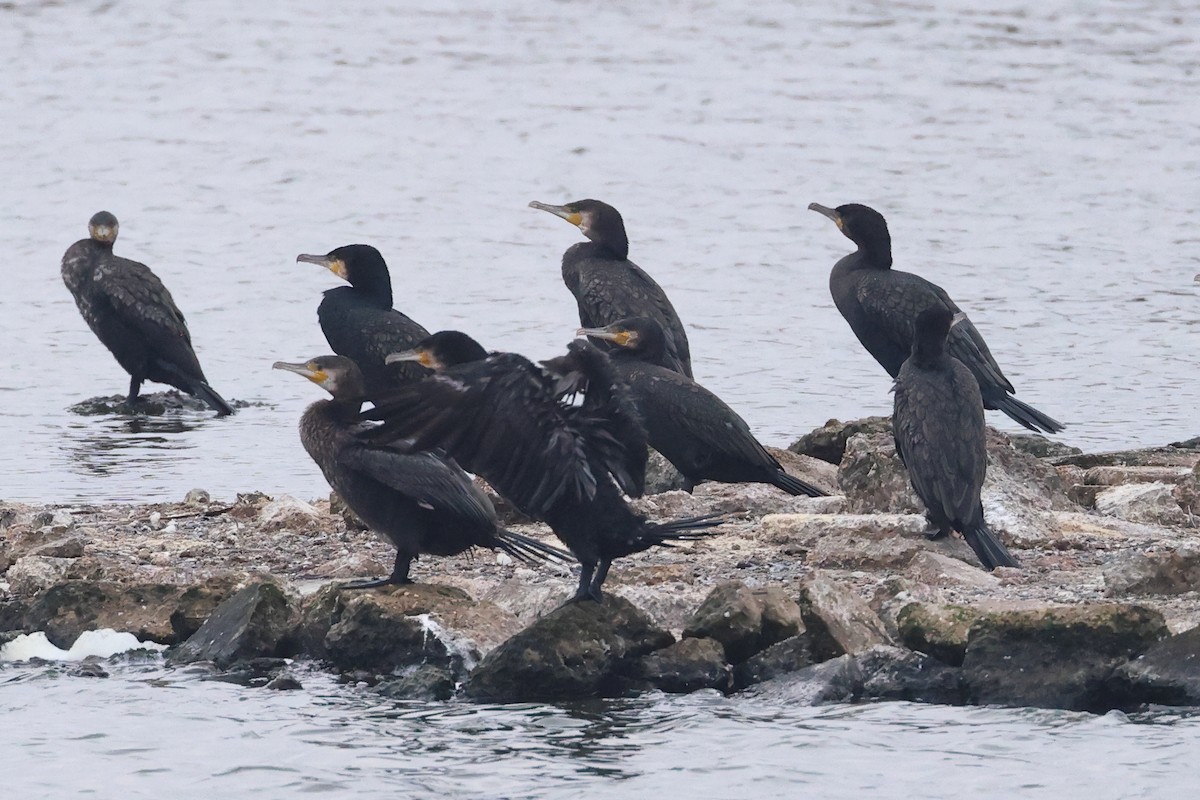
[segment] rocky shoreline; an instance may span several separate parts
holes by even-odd
[[[510,702],[570,700],[651,690],[749,692],[797,704],[887,699],[1107,711],[1153,705],[1200,705],[1200,528],[1200,441],[1122,453],[1083,454],[1040,437],[991,433],[984,513],[1023,567],[983,572],[962,540],[929,541],[884,417],[846,423],[831,422],[778,454],[790,472],[835,494],[824,498],[791,497],[768,486],[703,484],[690,495],[677,490],[669,466],[656,460],[649,482],[656,492],[636,503],[655,519],[720,512],[729,518],[718,537],[622,559],[609,575],[607,602],[558,607],[572,592],[575,578],[565,569],[526,566],[489,552],[422,560],[413,567],[417,585],[353,591],[336,588],[341,579],[388,574],[393,551],[333,505],[251,493],[220,503],[198,489],[176,504],[38,507],[0,502],[0,644],[38,630],[64,648],[85,630],[113,627],[167,645],[171,663],[206,662],[223,679],[295,689],[294,659],[310,660],[392,697]],[[552,542],[546,527],[510,517],[513,529]],[[102,662],[84,674],[104,675]]]

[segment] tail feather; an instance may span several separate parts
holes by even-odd
[[[685,518],[664,523],[647,523],[643,526],[632,552],[638,552],[654,546],[671,546],[675,542],[700,540],[712,536],[719,535],[721,531],[711,530],[727,521],[723,514],[714,514]]]
[[[987,407],[999,410],[1021,425],[1030,430],[1039,431],[1053,434],[1062,431],[1065,426],[1061,423],[1011,395],[1005,394],[1001,396],[994,396],[985,398]]]
[[[574,558],[569,552],[550,546],[530,537],[505,529],[501,529],[496,533],[497,546],[511,556],[527,563],[542,563],[552,561],[556,561],[564,563],[575,562]]]
[[[787,473],[781,469],[773,474],[770,483],[791,495],[796,496],[803,494],[812,497],[827,496],[826,492],[798,478]]]
[[[224,416],[234,414],[234,408],[227,403],[216,391],[206,383],[202,381],[195,381],[191,387],[193,394],[205,402],[217,411],[217,416]]]
[[[1019,564],[1003,544],[987,526],[982,522],[974,527],[963,532],[964,539],[971,547],[985,568],[990,571],[999,566],[1012,567],[1019,567]]]

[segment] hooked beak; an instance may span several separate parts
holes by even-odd
[[[576,336],[587,336],[613,342],[621,347],[630,347],[633,343],[634,336],[629,330],[614,330],[607,327],[603,328],[581,328],[576,331]]]
[[[302,376],[317,384],[323,384],[327,376],[325,372],[321,370],[313,369],[307,362],[303,363],[293,363],[276,361],[271,368],[292,372]]]
[[[581,213],[570,210],[565,206],[557,206],[543,203],[536,201],[530,201],[529,207],[549,212],[567,221],[576,226],[580,226],[584,220]]]
[[[384,360],[385,364],[391,364],[405,362],[415,362],[427,368],[434,369],[433,360],[427,350],[411,350],[393,353],[386,356]]]
[[[819,213],[829,218],[837,225],[839,229],[842,229],[843,223],[841,215],[834,209],[822,205],[814,202],[809,204],[808,209]]]
[[[342,260],[324,255],[301,254],[297,256],[296,261],[300,262],[317,264],[329,270],[343,280],[349,280],[347,268]]]
[[[90,228],[90,234],[92,238],[98,241],[109,243],[115,241],[116,235],[116,230],[114,226],[104,225],[97,225]]]

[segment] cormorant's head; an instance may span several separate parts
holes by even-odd
[[[88,223],[90,237],[96,241],[111,245],[117,237],[119,226],[117,219],[111,212],[101,211],[92,216]]]
[[[885,218],[877,211],[867,206],[859,204],[845,204],[834,209],[812,202],[808,208],[830,218],[844,235],[852,241],[873,260],[890,267],[892,263],[890,236]]]
[[[297,262],[315,263],[326,268],[355,288],[380,297],[386,295],[387,304],[390,308],[392,300],[392,293],[390,277],[386,263],[377,249],[368,245],[354,244],[337,248],[324,255],[316,255],[302,254],[296,257]]]
[[[529,207],[546,211],[560,217],[577,226],[589,240],[610,248],[621,258],[626,258],[628,254],[628,240],[622,217],[615,208],[605,203],[591,199],[586,199],[559,206],[551,205],[535,201],[530,202]]]
[[[336,399],[343,400],[361,399],[365,394],[363,377],[356,363],[352,360],[343,356],[326,355],[317,357],[301,363],[275,362],[272,368],[289,371],[303,376],[325,389]]]
[[[480,344],[463,332],[449,330],[435,333],[425,339],[410,350],[387,355],[385,359],[386,364],[401,362],[416,362],[429,369],[439,371],[456,365],[486,359],[488,354]]]
[[[630,317],[601,328],[579,328],[577,335],[588,336],[611,342],[624,349],[634,352],[644,352],[661,349],[664,344],[664,335],[662,327],[656,320],[648,317]]]

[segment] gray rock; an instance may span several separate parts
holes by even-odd
[[[983,616],[972,625],[962,669],[970,703],[1093,711],[1105,711],[1118,704],[1106,683],[1116,667],[1143,652],[1168,633],[1161,613],[1136,605],[1107,604],[1046,608],[1033,611],[1000,612]]]
[[[984,571],[981,567],[972,565],[956,558],[932,552],[920,552],[909,563],[909,571],[914,579],[924,584],[936,586],[961,586],[977,588],[994,588],[1000,586],[1000,580],[995,574]],[[979,562],[964,542],[962,547],[967,551],[961,554],[971,559],[973,565]]]
[[[874,434],[885,433],[890,436],[892,431],[890,416],[874,416],[846,422],[831,419],[823,426],[803,436],[788,447],[790,451],[812,457],[836,465],[842,462],[848,439],[859,434]]]
[[[727,663],[724,648],[720,642],[709,638],[685,638],[667,647],[649,654],[640,659],[633,668],[632,677],[635,683],[670,693],[688,693],[703,689],[716,689],[728,692],[732,687],[731,669]]]
[[[963,606],[914,602],[902,607],[896,618],[900,640],[908,648],[931,656],[951,666],[961,666],[965,656],[970,628],[981,615],[978,610]]]
[[[1194,467],[1200,460],[1200,451],[1190,448],[1170,447],[1149,448],[1101,453],[1089,453],[1051,458],[1051,463],[1058,465],[1072,465],[1088,469],[1098,466],[1181,466]]]
[[[298,679],[291,675],[285,673],[275,677],[265,684],[264,688],[277,691],[287,691],[303,689],[303,685]]]
[[[1106,594],[1111,596],[1138,595],[1171,595],[1200,590],[1200,546],[1172,551],[1144,552],[1126,551],[1114,555],[1103,567]]]
[[[1200,706],[1200,626],[1158,642],[1136,659],[1116,668],[1111,683],[1111,688],[1124,705],[1151,704]]]
[[[811,638],[814,660],[819,662],[846,654],[855,655],[881,644],[893,644],[883,622],[863,599],[822,572],[817,572],[801,583],[800,606],[803,619]]]
[[[188,640],[171,651],[168,659],[176,663],[189,663],[199,661],[211,661],[220,668],[227,668],[237,662],[260,658],[270,658],[280,654],[281,644],[289,630],[292,609],[290,601],[278,584],[267,580],[247,586],[222,603],[196,632]]]
[[[684,489],[685,481],[680,472],[661,454],[651,449],[648,457],[645,480],[645,495],[661,494],[665,492]]]
[[[951,667],[925,654],[891,646],[877,646],[856,657],[857,665],[863,677],[862,698],[959,705],[965,701],[965,693],[959,670]]]
[[[1189,520],[1176,500],[1171,487],[1163,482],[1126,484],[1111,487],[1097,494],[1095,498],[1095,508],[1099,513],[1133,522],[1170,526],[1183,525]]]
[[[452,697],[455,690],[455,683],[450,669],[430,664],[417,664],[404,669],[400,673],[377,684],[375,690],[384,697],[397,700],[446,701]]]
[[[193,488],[186,493],[184,500],[185,505],[205,505],[211,502],[210,494],[206,490],[199,488]]]
[[[1067,445],[1040,434],[1030,433],[1010,433],[1008,436],[1013,447],[1019,452],[1039,458],[1065,457],[1082,455],[1083,451],[1079,448]]]
[[[324,515],[313,506],[288,495],[281,495],[266,503],[260,511],[258,522],[264,531],[288,530],[306,530],[320,523]]]
[[[800,633],[804,628],[798,604],[778,588],[754,590],[739,582],[727,582],[714,588],[686,624],[683,633],[684,637],[711,638],[721,643],[730,662],[736,665],[768,646]]]
[[[1136,483],[1161,483],[1176,484],[1191,475],[1191,468],[1184,466],[1142,466],[1134,467],[1105,465],[1090,468],[1084,473],[1083,480],[1084,484],[1114,486]]]
[[[86,546],[85,540],[82,536],[74,535],[67,535],[53,539],[35,547],[30,551],[30,555],[53,558],[68,559],[80,558],[84,555]]]
[[[336,623],[331,626],[325,638],[324,649],[329,660],[341,669],[364,669],[384,672],[415,665],[429,663],[451,670],[457,655],[460,663],[477,659],[478,651],[458,652],[460,648],[451,645],[442,628],[427,615],[410,615],[370,594],[361,594],[346,601]]]
[[[655,625],[649,617],[619,596],[608,594],[603,603],[585,602],[568,604],[550,613],[493,650],[471,674],[465,687],[466,695],[472,699],[501,702],[549,701],[599,696],[615,691],[620,674],[629,672],[633,661],[673,643],[671,634]]]
[[[798,671],[813,664],[811,639],[806,632],[777,643],[756,655],[747,661],[733,668],[734,689],[740,690],[752,685],[764,682],[786,674]]]
[[[71,580],[53,586],[30,602],[21,627],[28,630],[44,630],[51,642],[60,647],[68,648],[83,631],[103,628],[132,632],[141,640],[147,639],[163,644],[177,644],[195,632],[195,620],[207,618],[219,604],[233,593],[237,580],[230,577],[219,577],[191,587],[158,583],[124,583],[109,581]]]
[[[776,705],[805,706],[852,702],[860,695],[863,685],[863,676],[854,657],[846,655],[772,679],[752,687],[745,693],[749,696],[770,701]]]
[[[838,483],[847,500],[847,510],[852,513],[906,513],[923,514],[925,510],[912,488],[908,474],[896,452],[891,431],[884,433],[855,435],[849,438],[838,471]]]

